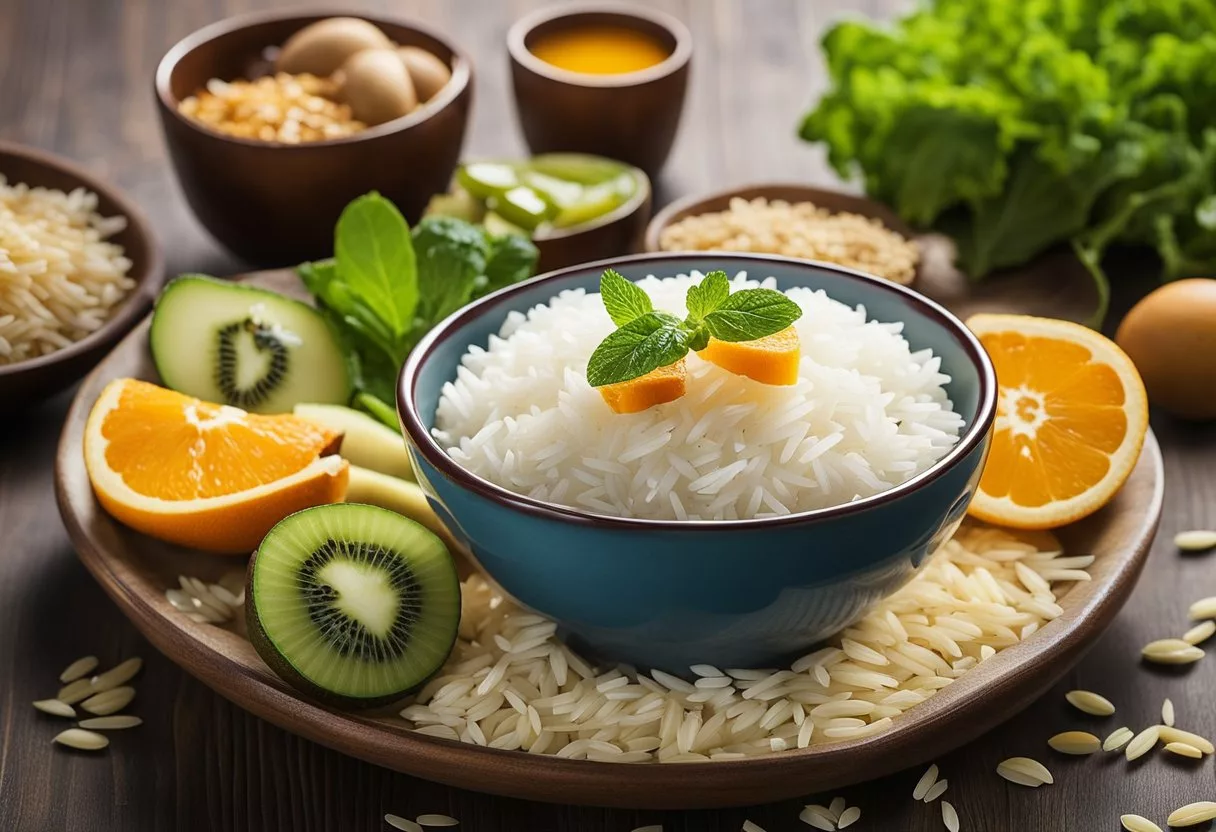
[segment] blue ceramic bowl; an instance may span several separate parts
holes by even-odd
[[[955,531],[973,494],[989,444],[994,417],[996,385],[993,367],[978,341],[955,317],[928,299],[903,287],[833,266],[773,257],[705,253],[637,255],[555,271],[483,298],[443,321],[415,348],[398,381],[399,411],[418,478],[435,509],[491,578],[524,605],[559,622],[570,643],[598,658],[684,674],[693,663],[756,668],[777,666],[858,618],[870,605],[904,585],[932,551]],[[597,291],[600,273],[609,266],[631,279],[721,269],[732,275],[745,269],[754,279],[774,275],[780,288],[811,287],[849,305],[863,304],[872,318],[905,322],[905,335],[915,349],[932,347],[950,376],[949,395],[968,425],[959,443],[930,470],[889,491],[844,505],[776,518],[731,521],[669,522],[605,517],[517,495],[465,471],[430,436],[439,397],[470,344],[484,346],[511,311],[524,311],[569,288]]]

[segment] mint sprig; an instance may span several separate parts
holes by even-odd
[[[654,310],[652,301],[640,287],[609,268],[601,275],[600,288],[605,308],[618,328],[600,343],[589,359],[587,373],[589,385],[597,387],[629,381],[680,360],[691,350],[698,351],[705,348],[711,336],[723,341],[738,342],[757,340],[785,329],[801,316],[802,309],[782,293],[771,289],[746,289],[731,293],[728,276],[722,270],[708,273],[700,283],[689,288],[686,298],[688,315],[683,321],[671,314]]]

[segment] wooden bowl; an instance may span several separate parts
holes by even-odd
[[[610,258],[641,251],[652,205],[652,191],[649,178],[639,167],[632,170],[637,184],[636,192],[629,200],[614,210],[589,222],[569,228],[552,229],[535,235],[532,240],[539,250],[538,274],[572,266],[580,263]]]
[[[661,169],[673,145],[682,112],[692,52],[691,36],[687,28],[673,17],[644,7],[611,5],[564,5],[541,9],[517,21],[508,32],[507,41],[516,106],[524,136],[533,153],[568,151],[600,155],[635,165],[653,177]],[[655,66],[635,72],[613,75],[594,75],[563,70],[537,58],[529,49],[538,37],[550,33],[595,24],[609,24],[638,30],[659,40],[669,51],[669,57]]]
[[[1161,516],[1164,481],[1160,449],[1150,432],[1134,472],[1114,500],[1097,513],[1058,532],[1066,551],[1095,555],[1090,580],[1058,587],[1063,614],[1026,640],[996,654],[929,699],[904,713],[887,733],[743,760],[700,763],[630,765],[573,760],[483,747],[425,736],[409,731],[400,719],[330,710],[303,698],[269,669],[241,633],[193,622],[174,610],[163,594],[184,573],[212,582],[233,567],[233,561],[160,543],[122,526],[100,508],[91,490],[81,451],[86,415],[107,382],[121,376],[157,379],[148,349],[146,321],[120,344],[81,386],[66,421],[56,460],[56,497],[65,525],[81,559],[107,593],[153,645],[207,685],[249,712],[303,737],[380,766],[460,787],[523,799],[632,808],[683,809],[755,804],[828,791],[930,761],[971,741],[1016,714],[1061,679],[1112,622],[1134,588]],[[298,294],[299,279],[286,271],[255,276],[254,284]]]
[[[441,36],[410,22],[389,16],[363,16],[398,44],[420,46],[450,65],[453,78],[431,100],[410,114],[346,138],[295,145],[234,137],[211,129],[179,113],[178,101],[198,91],[212,78],[229,80],[263,74],[269,69],[263,53],[308,24],[343,13],[291,12],[244,15],[204,27],[176,44],[161,61],[154,80],[159,112],[171,159],[186,198],[198,218],[217,240],[243,259],[262,265],[289,265],[332,254],[334,225],[343,208],[354,198],[375,189],[395,203],[410,222],[417,221],[431,195],[445,190],[458,162],[472,98],[472,65],[466,56]]]
[[[136,281],[136,286],[103,326],[83,339],[50,354],[11,364],[0,364],[0,416],[26,408],[59,391],[85,375],[148,310],[160,287],[164,276],[163,258],[149,222],[141,210],[117,189],[68,160],[38,150],[0,141],[0,172],[12,186],[21,183],[69,192],[80,186],[98,195],[98,210],[104,217],[124,216],[128,227],[108,239],[121,246],[132,264],[128,275]]]

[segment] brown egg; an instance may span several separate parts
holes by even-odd
[[[349,105],[355,118],[369,125],[378,125],[409,113],[418,103],[416,92],[403,63],[393,49],[368,49],[354,54],[340,69],[342,80],[342,96]]]
[[[368,21],[346,17],[325,18],[296,32],[283,46],[275,63],[275,70],[292,74],[308,73],[323,77],[331,75],[353,55],[368,48],[387,49],[392,47],[392,43],[380,29]]]
[[[1200,278],[1176,281],[1160,287],[1141,300],[1127,315],[1117,332],[1116,341],[1134,361],[1143,379],[1151,402],[1181,417],[1200,420],[1216,419],[1216,280]]]
[[[452,78],[450,68],[440,59],[432,53],[418,47],[402,46],[397,51],[410,76],[420,102],[427,102]]]

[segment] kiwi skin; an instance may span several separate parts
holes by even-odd
[[[248,638],[258,654],[274,673],[294,688],[321,704],[339,710],[359,710],[371,715],[396,713],[400,704],[442,670],[455,647],[456,639],[452,643],[444,660],[438,664],[436,671],[409,690],[380,697],[353,697],[337,694],[320,687],[297,671],[295,667],[282,656],[267,635],[257,614],[253,580],[256,562],[261,546],[250,557],[246,573],[245,596],[245,621]],[[457,614],[457,632],[459,632],[459,622],[463,607]]]

